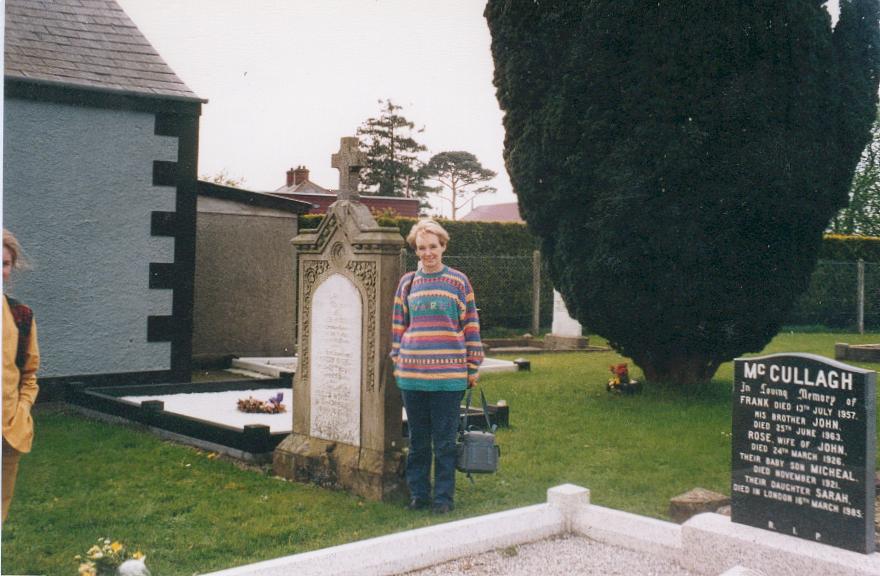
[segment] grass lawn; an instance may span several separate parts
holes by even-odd
[[[688,391],[650,387],[639,397],[611,396],[605,390],[609,365],[622,360],[614,352],[533,355],[531,373],[486,374],[481,383],[491,401],[505,398],[511,406],[511,428],[498,431],[503,453],[500,473],[478,478],[474,487],[459,475],[455,513],[443,519],[405,511],[401,505],[370,502],[347,494],[279,480],[263,470],[247,469],[210,453],[162,441],[136,428],[93,421],[62,408],[38,412],[35,450],[23,459],[15,499],[2,533],[2,570],[4,574],[76,574],[74,555],[85,552],[99,536],[117,539],[147,554],[147,564],[156,576],[202,573],[445,521],[544,501],[547,488],[567,481],[591,488],[593,503],[664,519],[669,498],[697,486],[729,494],[731,364],[723,365],[711,385]],[[880,335],[782,333],[763,352],[809,352],[832,357],[834,342],[864,343],[880,341]]]

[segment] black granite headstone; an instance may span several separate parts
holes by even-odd
[[[874,473],[876,454],[876,373],[810,354],[778,354],[736,360],[733,399],[731,521],[864,553],[874,553]]]

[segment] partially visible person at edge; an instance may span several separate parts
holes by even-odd
[[[3,280],[4,288],[3,311],[3,347],[2,462],[2,520],[6,522],[13,493],[21,454],[30,452],[34,433],[31,409],[37,397],[38,389],[36,374],[39,364],[39,355],[36,326],[31,308],[6,295],[12,270],[24,268],[25,264],[21,248],[17,240],[8,230],[3,229]]]
[[[420,220],[410,231],[407,241],[415,250],[420,262],[420,270],[402,275],[397,288],[394,301],[392,325],[392,356],[397,384],[401,391],[408,421],[410,444],[406,465],[406,478],[411,498],[408,508],[414,510],[431,508],[434,513],[443,514],[454,509],[456,442],[461,400],[466,389],[475,385],[483,356],[478,316],[473,290],[466,275],[443,264],[442,257],[450,237],[439,224],[430,220]],[[434,489],[432,498],[430,478],[433,443]]]

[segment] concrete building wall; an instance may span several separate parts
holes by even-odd
[[[199,196],[198,203],[194,301],[193,354],[195,361],[212,360],[226,355],[243,356],[290,356],[294,354],[296,327],[295,256],[291,240],[297,233],[297,215],[279,210],[252,207],[229,201]]]
[[[155,113],[73,106],[57,103],[6,98],[4,116],[3,225],[17,235],[34,269],[17,274],[7,292],[35,308],[42,359],[41,377],[156,371],[170,369],[170,342],[147,342],[147,316],[172,314],[172,290],[149,289],[149,262],[174,262],[174,238],[151,236],[151,212],[175,210],[175,187],[153,185],[153,161],[177,161],[178,138],[155,135]]]

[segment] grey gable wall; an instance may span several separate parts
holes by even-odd
[[[297,234],[297,215],[289,212],[247,206],[233,202],[200,196],[198,202],[194,303],[193,358],[203,362],[226,356],[291,356],[295,354],[296,314],[295,254],[291,241]]]
[[[6,98],[4,116],[3,225],[17,235],[34,269],[16,273],[9,293],[34,307],[42,358],[40,377],[52,377],[170,370],[171,366],[171,343],[147,341],[147,317],[172,315],[172,289],[149,289],[149,262],[174,262],[174,237],[151,236],[151,212],[158,211],[174,212],[176,192],[174,186],[153,186],[153,164],[154,160],[178,161],[178,138],[155,135],[156,114],[118,109],[106,109]]]

